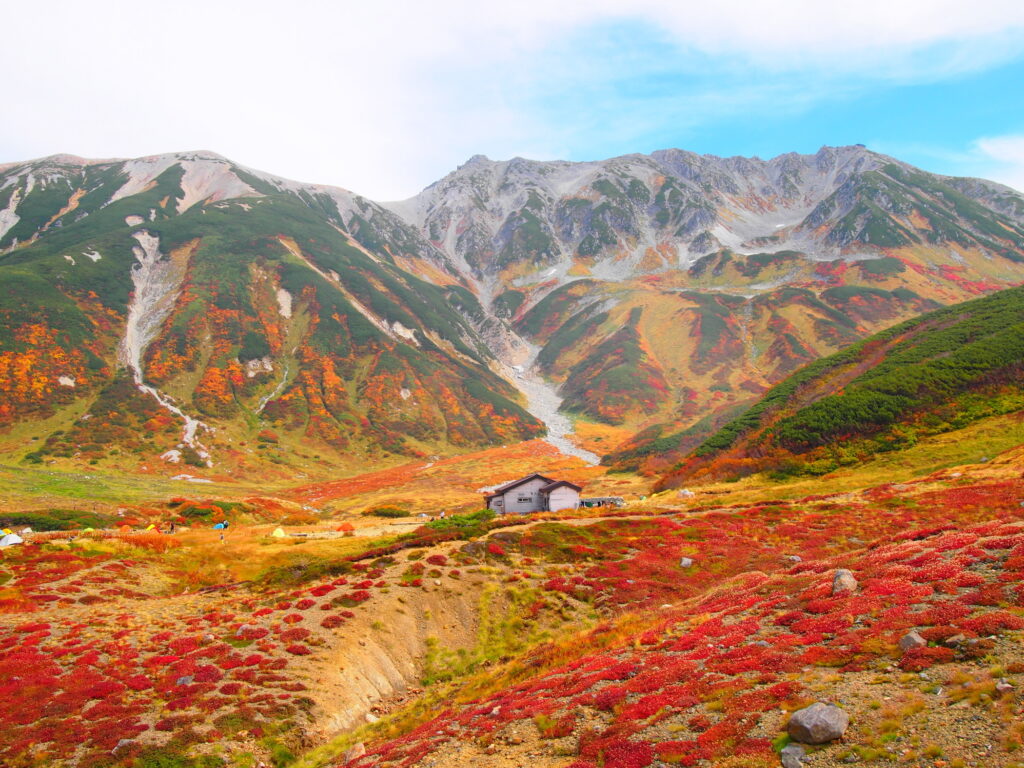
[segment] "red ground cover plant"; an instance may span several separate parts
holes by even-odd
[[[480,739],[512,722],[541,717],[538,733],[591,709],[604,725],[594,729],[592,717],[571,720],[579,745],[575,767],[651,765],[655,760],[705,766],[736,755],[778,761],[769,741],[752,734],[765,713],[800,702],[807,693],[788,676],[812,665],[859,670],[878,660],[915,672],[956,660],[970,660],[973,652],[936,645],[901,654],[895,641],[914,628],[936,643],[957,633],[976,638],[1024,628],[1024,617],[1004,607],[1016,600],[1024,531],[1017,508],[1024,486],[1017,481],[927,493],[928,503],[877,508],[870,503],[802,508],[788,503],[713,512],[696,519],[630,520],[587,527],[537,526],[503,547],[538,559],[564,563],[543,584],[549,591],[588,595],[610,617],[660,605],[661,620],[621,645],[583,655],[518,684],[440,715],[402,738],[374,746],[355,766],[410,766],[448,740]],[[668,719],[687,724],[691,736],[673,741],[651,741],[652,724]],[[855,592],[831,595],[833,575],[838,568],[852,569],[861,587]],[[614,623],[595,629],[588,642],[600,648],[602,633],[614,633]],[[546,651],[556,660],[563,651],[541,648],[530,661],[543,668]],[[695,564],[682,569],[680,557],[694,558]],[[588,641],[581,638],[574,647],[585,649]]]

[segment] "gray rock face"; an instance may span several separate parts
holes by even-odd
[[[832,587],[832,595],[838,595],[844,593],[855,593],[858,587],[858,583],[851,570],[845,569],[838,569],[835,574]]]
[[[679,567],[684,569],[689,568],[694,565],[694,559],[687,557],[682,557],[679,562]]]
[[[899,641],[899,647],[905,652],[913,649],[927,646],[927,642],[915,629],[902,637]]]
[[[803,760],[806,755],[806,750],[800,744],[791,743],[782,749],[780,754],[781,764],[784,768],[802,768]]]
[[[836,706],[817,702],[810,706],[793,713],[787,725],[787,731],[790,737],[795,741],[807,744],[822,744],[836,739],[842,736],[849,723],[849,715],[842,709]]]
[[[363,742],[357,742],[345,752],[342,758],[341,764],[344,765],[365,755],[366,751]]]

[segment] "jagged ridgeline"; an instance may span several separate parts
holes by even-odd
[[[488,160],[478,156],[408,201],[378,204],[342,189],[291,182],[202,151],[114,161],[87,161],[65,155],[0,167],[0,388],[0,421],[7,434],[38,438],[15,458],[101,461],[116,449],[148,461],[156,450],[169,461],[205,464],[215,454],[238,465],[330,451],[426,454],[507,442],[541,433],[507,366],[530,362],[561,390],[564,411],[635,434],[604,460],[619,468],[661,473],[798,368],[901,321],[1024,281],[1024,197],[996,183],[931,175],[860,146],[766,160],[701,156],[676,149],[585,163]]]
[[[677,487],[688,480],[730,478],[768,470],[781,474],[822,474],[874,454],[913,446],[920,437],[956,430],[986,417],[1024,410],[1024,288],[1015,288],[938,310],[897,325],[830,356],[806,366],[769,391],[755,405],[702,443],[681,465],[660,481],[660,488]]]
[[[5,245],[13,248],[0,258],[0,375],[5,387],[0,419],[6,426],[48,420],[62,427],[42,436],[28,460],[73,456],[97,460],[118,453],[200,464],[248,455],[239,443],[259,443],[264,454],[281,462],[275,447],[290,434],[311,448],[413,454],[526,439],[543,429],[521,406],[515,388],[489,370],[494,358],[466,317],[480,311],[473,295],[452,278],[430,282],[399,266],[421,257],[403,246],[403,238],[416,239],[384,211],[349,195],[339,201],[327,194],[276,186],[216,157],[202,155],[96,165],[54,161],[6,171],[18,181],[4,189]],[[412,267],[443,277],[443,258]],[[376,229],[359,213],[361,207],[380,217]]]

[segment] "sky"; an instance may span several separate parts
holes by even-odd
[[[406,199],[478,153],[499,160],[519,156],[537,159],[591,160],[673,147],[709,154],[769,157],[789,151],[813,152],[822,146],[858,143],[934,172],[990,178],[1024,191],[1024,2],[1013,0],[866,0],[843,4],[818,0],[734,0],[727,4],[696,0],[527,0],[498,4],[469,0],[281,1],[179,0],[168,3],[37,0],[0,6],[0,27],[6,31],[0,51],[0,164],[63,152],[88,157],[130,157],[198,149],[212,150],[244,165],[297,180],[341,186],[377,200]]]

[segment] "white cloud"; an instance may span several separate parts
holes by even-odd
[[[988,67],[1020,52],[1024,34],[1024,4],[1002,0],[861,0],[856,3],[824,3],[819,0],[735,0],[727,4],[693,0],[521,0],[515,3],[480,3],[475,0],[381,0],[371,3],[180,0],[159,4],[104,0],[37,0],[33,3],[8,3],[0,13],[0,22],[9,33],[0,49],[5,119],[0,122],[0,162],[59,152],[96,156],[133,156],[184,149],[212,149],[247,165],[307,181],[339,184],[379,199],[408,196],[474,153],[551,157],[571,151],[584,134],[607,127],[627,138],[639,129],[626,114],[608,114],[620,104],[610,98],[616,80],[632,67],[659,75],[657,57],[632,51],[618,57],[611,46],[604,66],[586,51],[592,35],[623,25],[674,50],[673,65],[698,67],[712,57],[719,68],[793,78],[787,88],[764,84],[723,96],[711,85],[693,93],[686,109],[665,98],[665,125],[699,125],[703,114],[813,99],[843,89],[851,78],[898,81],[948,77]],[[547,98],[572,98],[573,92],[584,94],[578,120],[554,119],[536,104]],[[626,93],[626,103],[644,96]]]
[[[976,154],[980,154],[985,176],[1024,192],[1024,134],[981,138],[976,141],[974,147]]]

